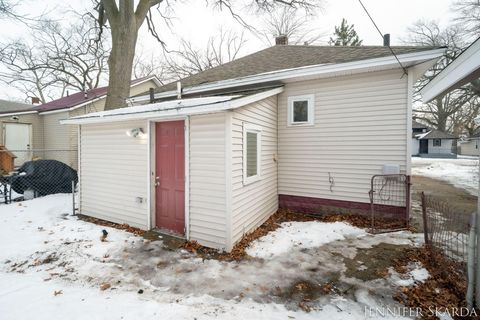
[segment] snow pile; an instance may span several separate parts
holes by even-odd
[[[411,286],[418,282],[422,283],[429,278],[430,275],[427,269],[425,269],[420,263],[414,263],[416,264],[409,265],[410,271],[403,275],[399,274],[392,269],[390,269],[391,279],[394,284],[398,286]]]
[[[283,222],[280,228],[253,242],[246,250],[247,254],[254,257],[267,259],[287,253],[295,249],[305,249],[319,247],[325,244],[338,240],[343,240],[349,237],[358,237],[366,235],[366,232],[362,229],[354,227],[349,224],[342,222],[327,223],[316,221],[309,222]]]
[[[443,180],[459,188],[465,189],[468,192],[473,195],[477,195],[478,191],[478,160],[461,158],[457,159],[442,159],[424,158],[412,157],[412,174],[422,176]]]

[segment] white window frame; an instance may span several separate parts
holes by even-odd
[[[262,139],[262,129],[260,126],[248,123],[243,123],[243,184],[246,185],[250,184],[261,179],[261,175],[262,171],[261,169],[262,147],[261,141]],[[251,177],[247,177],[247,132],[256,133],[257,135],[257,174]]]
[[[307,95],[292,96],[288,97],[288,107],[287,126],[310,126],[314,125],[315,107],[315,99],[314,94],[309,94]],[[293,122],[294,116],[294,110],[293,106],[295,101],[305,101],[306,99],[308,106],[308,121],[298,122]]]

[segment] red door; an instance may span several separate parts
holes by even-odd
[[[184,138],[184,121],[156,122],[156,175],[155,179],[156,197],[156,226],[161,229],[166,229],[180,234],[184,234],[185,220],[185,165]]]

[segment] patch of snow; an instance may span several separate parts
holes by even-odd
[[[418,282],[422,283],[429,278],[430,274],[429,274],[428,270],[418,263],[415,263],[408,266],[410,270],[408,273],[400,275],[390,267],[389,271],[391,275],[391,280],[395,285],[400,286],[411,286]]]
[[[309,222],[288,222],[282,223],[281,227],[276,230],[253,242],[246,250],[247,254],[254,257],[267,259],[290,252],[293,249],[299,249],[319,247],[330,242],[338,240],[343,240],[347,238],[366,236],[366,231],[343,222],[328,223],[316,221]]]
[[[428,270],[424,268],[419,268],[421,269],[415,269],[410,272],[410,274],[415,281],[423,282],[428,279],[429,275],[429,274]]]
[[[344,256],[355,257],[357,248],[372,246],[381,242],[415,245],[423,237],[404,231],[390,234],[374,235],[344,223],[296,222],[285,223],[277,230],[264,237],[265,250],[260,250],[262,243],[259,238],[259,252],[271,253],[268,248],[282,247],[282,252],[267,259],[248,259],[236,262],[202,259],[183,250],[170,251],[164,249],[161,241],[152,242],[123,231],[82,221],[71,215],[71,195],[59,194],[0,206],[0,312],[2,319],[33,318],[38,319],[65,318],[120,319],[156,318],[169,319],[234,319],[238,318],[255,319],[293,318],[298,319],[354,319],[365,318],[365,309],[367,300],[379,306],[396,304],[387,295],[397,288],[382,279],[370,293],[360,292],[356,298],[352,292],[334,299],[330,294],[312,302],[313,308],[309,314],[298,309],[298,300],[286,294],[295,283],[302,280],[319,285],[327,283],[345,271]],[[350,288],[371,288],[371,283],[363,283],[358,279]],[[102,228],[108,232],[107,241],[100,241]],[[100,291],[100,285],[105,282],[111,284],[111,289]],[[54,290],[63,292],[55,297]],[[140,289],[144,290],[142,294],[136,293]]]
[[[472,195],[478,195],[478,158],[441,159],[427,158],[412,157],[412,174],[422,176],[428,177],[445,181],[457,187],[465,190]]]

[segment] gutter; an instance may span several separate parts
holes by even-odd
[[[94,113],[83,116],[75,117],[70,119],[60,120],[60,124],[82,124],[99,123],[125,121],[135,120],[169,118],[187,115],[213,113],[234,109],[259,101],[283,92],[283,87],[279,87],[274,89],[232,100],[220,102],[194,106],[188,106],[172,107],[168,109],[151,110],[140,112],[106,115],[96,115]],[[162,102],[157,104],[161,106]]]
[[[335,64],[322,64],[274,71],[243,77],[219,81],[191,87],[187,87],[182,91],[185,95],[234,87],[250,85],[265,82],[275,81],[321,75],[327,76],[349,71],[355,71],[359,72],[371,68],[378,68],[392,66],[398,66],[398,62],[394,56],[385,57]],[[442,49],[428,50],[414,53],[399,55],[397,56],[401,63],[415,62],[420,60],[424,61],[434,59],[443,55],[446,49]],[[172,90],[155,94],[153,99],[158,99],[176,96],[176,90]],[[150,100],[150,95],[145,95],[129,99],[133,103],[145,102]]]

